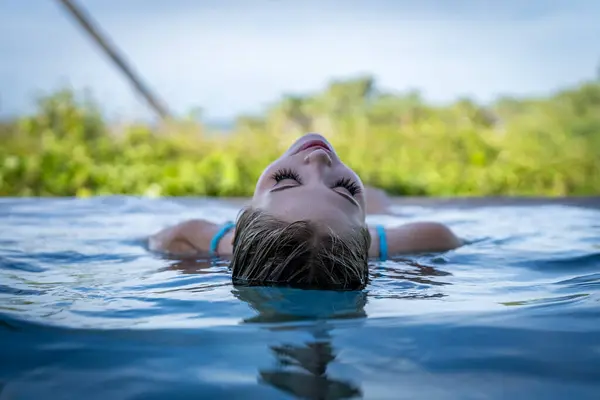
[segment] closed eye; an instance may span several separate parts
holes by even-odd
[[[278,184],[283,181],[288,180],[295,181],[295,184],[290,184],[278,185],[272,188],[269,192],[277,192],[299,187],[303,184],[300,175],[294,170],[288,168],[284,168],[278,170],[270,176]],[[354,198],[355,195],[361,192],[361,188],[356,182],[349,178],[341,178],[330,188],[333,189],[340,187],[345,188],[349,194],[334,190],[335,193],[341,196],[356,206],[360,207],[358,203]]]
[[[348,194],[340,191],[332,190],[334,193],[342,197],[349,202],[357,207],[360,207],[359,203],[357,202],[355,198]],[[270,190],[271,193],[279,192],[291,189],[298,188],[302,187],[302,185],[298,184],[294,185],[283,185],[275,187]]]
[[[333,188],[339,187],[343,187],[344,188],[353,196],[354,196],[362,191],[359,185],[354,181],[349,178],[341,178],[334,184]]]
[[[301,178],[297,172],[291,169],[286,168],[278,170],[270,177],[278,183],[284,180],[289,179],[294,180],[300,184],[302,184]]]

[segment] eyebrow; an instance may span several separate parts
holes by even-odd
[[[276,187],[270,190],[271,193],[284,191],[285,190],[296,188],[301,186],[303,185],[299,184],[297,185],[290,185],[278,187]],[[352,197],[344,193],[341,193],[337,191],[333,190],[337,195],[341,196],[348,201],[357,207],[361,208],[360,207],[357,201]]]

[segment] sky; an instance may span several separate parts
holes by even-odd
[[[600,58],[600,1],[594,0],[360,0],[78,0],[144,79],[176,115],[199,107],[207,120],[229,120],[240,114],[259,112],[286,93],[309,93],[323,88],[330,80],[372,74],[383,89],[401,91],[417,89],[431,102],[448,102],[464,95],[485,103],[504,95],[542,95],[597,76]],[[76,89],[90,89],[108,115],[120,118],[152,118],[152,113],[127,82],[56,0],[0,0],[0,117],[29,112],[34,108],[36,97],[68,85]]]

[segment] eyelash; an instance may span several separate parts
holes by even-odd
[[[292,179],[298,182],[298,183],[302,183],[299,175],[294,171],[290,169],[282,169],[275,172],[272,177],[277,183],[283,180],[288,179]],[[342,187],[346,189],[353,196],[361,192],[360,188],[355,182],[348,178],[342,178],[335,182],[334,187]]]
[[[277,183],[283,180],[288,179],[292,179],[298,182],[298,183],[302,183],[299,175],[294,171],[290,169],[280,169],[273,174],[272,177]]]
[[[335,183],[334,187],[343,187],[347,190],[348,190],[351,195],[354,196],[359,193],[360,193],[361,189],[360,188],[355,182],[348,178],[341,178]]]

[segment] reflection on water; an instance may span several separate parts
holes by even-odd
[[[166,271],[170,270],[177,271],[183,274],[213,274],[217,271],[221,271],[227,268],[229,264],[226,260],[215,260],[200,258],[202,259],[182,259],[184,260],[172,259],[168,260],[168,265],[159,271]]]
[[[376,222],[391,225],[422,219],[443,221],[451,225],[470,244],[449,253],[412,255],[370,265],[371,282],[363,292],[329,292],[282,288],[232,287],[228,261],[168,259],[148,252],[140,238],[165,226],[187,218],[206,218],[219,222],[234,218],[238,210],[211,200],[183,206],[172,201],[119,197],[87,199],[0,199],[0,397],[25,399],[52,398],[120,399],[189,398],[324,398],[429,399],[502,398],[595,399],[600,389],[600,239],[600,212],[572,207],[516,207],[445,210],[413,208],[397,216],[374,216]]]
[[[328,340],[315,338],[315,341],[307,343],[303,346],[295,346],[290,344],[279,346],[270,346],[278,361],[278,368],[270,370],[260,370],[260,381],[270,385],[295,396],[306,399],[344,399],[362,396],[362,392],[359,387],[351,382],[329,377],[327,373],[327,365],[336,358],[331,344]]]
[[[351,292],[331,292],[309,291],[294,289],[244,287],[234,289],[234,295],[239,299],[248,303],[256,313],[254,317],[244,320],[248,323],[285,322],[307,320],[316,322],[306,327],[291,326],[287,329],[303,330],[310,334],[311,338],[303,344],[285,343],[268,346],[276,359],[276,367],[259,370],[259,382],[270,385],[278,389],[301,398],[310,399],[345,399],[363,395],[359,385],[349,380],[333,378],[327,371],[328,367],[336,358],[331,331],[335,328],[326,321],[333,319],[350,318],[363,318],[367,317],[364,307],[367,302],[367,296],[363,291]],[[285,326],[269,325],[263,329],[278,330],[286,329]]]
[[[328,319],[361,318],[366,317],[365,308],[367,301],[367,294],[362,291],[324,291],[269,287],[238,287],[231,290],[234,296],[248,304],[256,314],[250,318],[245,318],[244,322],[248,323],[252,322],[257,323]]]

